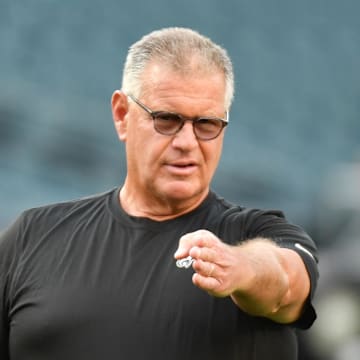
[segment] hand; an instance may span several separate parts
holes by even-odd
[[[174,255],[175,259],[185,258],[190,255],[195,260],[192,266],[195,271],[192,280],[195,285],[214,296],[223,297],[230,295],[238,289],[238,285],[242,278],[241,271],[241,254],[238,246],[231,246],[222,242],[219,238],[209,231],[205,230],[199,230],[192,233],[186,234],[180,238],[178,249]]]
[[[298,319],[310,291],[310,280],[304,264],[301,258],[295,251],[279,247],[269,239],[258,238],[233,246],[224,243],[212,233],[206,230],[199,230],[192,233],[186,234],[180,238],[178,249],[174,255],[176,259],[184,258],[190,255],[195,260],[192,265],[195,271],[192,280],[195,285],[214,296],[221,297],[230,296],[236,305],[249,314],[257,316],[263,316],[280,323],[290,323]]]

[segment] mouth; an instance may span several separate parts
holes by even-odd
[[[169,172],[170,172],[176,175],[189,175],[196,171],[197,167],[198,167],[196,163],[192,161],[186,162],[182,162],[177,162],[169,163],[165,164],[165,165]]]

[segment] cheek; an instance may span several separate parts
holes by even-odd
[[[151,151],[151,142],[152,136],[151,129],[144,126],[143,122],[135,120],[128,124],[127,133],[127,149],[131,154],[133,160],[146,157],[147,153]]]
[[[221,156],[222,142],[217,143],[219,144],[209,144],[209,146],[204,146],[203,151],[204,157],[207,164],[207,166],[208,170],[213,172],[216,169],[219,162]]]
[[[161,142],[156,139],[153,134],[148,133],[146,134],[138,132],[134,136],[131,140],[128,137],[127,148],[127,152],[128,156],[129,164],[135,164],[139,172],[143,173],[148,172],[152,170],[156,172],[159,167],[161,162],[163,152],[165,152],[165,147]]]

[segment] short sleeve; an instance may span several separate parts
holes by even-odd
[[[273,240],[280,247],[291,249],[298,253],[302,259],[309,275],[311,287],[309,296],[305,305],[302,316],[292,325],[295,327],[305,329],[310,328],[316,318],[316,313],[312,304],[312,300],[317,286],[319,276],[318,267],[318,258],[316,245],[309,235],[299,226],[288,222],[281,211],[271,210],[246,209],[238,207],[235,207],[228,210],[222,220],[220,232],[225,241],[233,244],[259,237],[263,237]]]

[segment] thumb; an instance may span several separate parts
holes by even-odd
[[[183,235],[179,240],[179,245],[174,255],[176,259],[182,258],[188,256],[190,251],[193,247],[205,247],[209,246],[209,242],[213,242],[216,237],[210,232],[207,230],[201,229],[194,232],[188,233]]]
[[[180,244],[179,246],[175,253],[174,254],[174,258],[177,259],[183,258],[187,256],[188,256],[189,250],[184,247],[183,246],[182,248]]]
[[[174,258],[177,259],[183,258],[188,256],[190,250],[193,245],[192,241],[193,235],[193,233],[189,233],[184,235],[179,239],[179,242],[178,247],[174,255]]]

